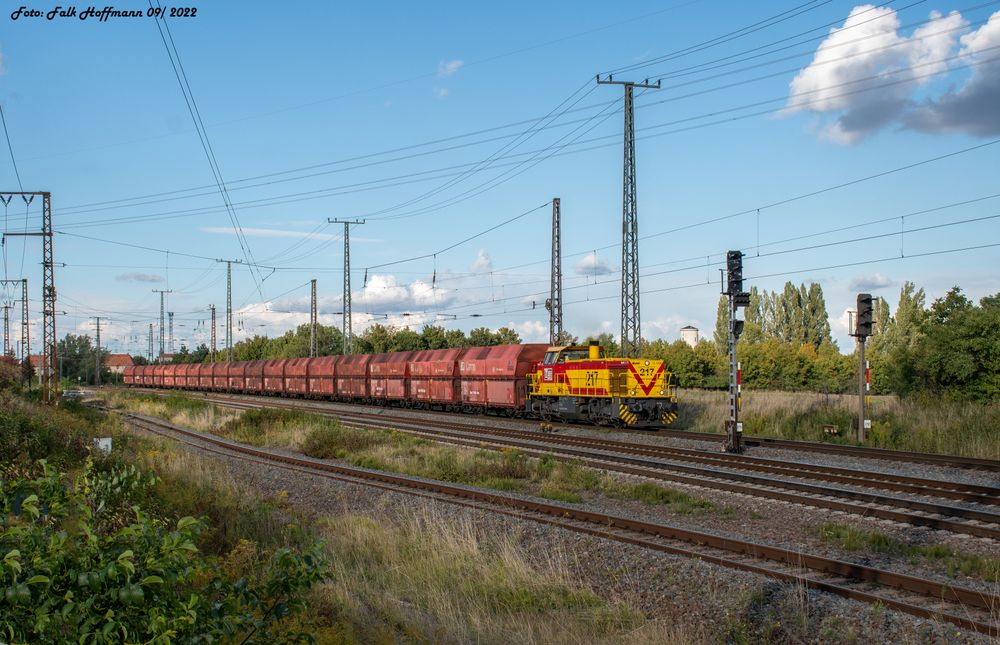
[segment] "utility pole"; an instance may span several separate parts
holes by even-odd
[[[550,345],[555,345],[562,342],[563,322],[562,290],[561,251],[561,225],[560,198],[556,197],[552,200],[551,269],[550,297],[546,303],[546,307],[549,311],[550,323]]]
[[[160,294],[160,310],[159,333],[159,358],[162,362],[165,352],[165,294],[173,292],[170,290],[161,290],[153,289],[152,292]]]
[[[3,357],[14,354],[10,348],[9,321],[9,312],[13,307],[13,303],[5,303],[1,306],[3,310],[3,332],[4,336],[3,341]]]
[[[232,263],[242,264],[243,262],[239,260],[224,260],[220,259],[216,262],[224,262],[227,266],[227,302],[226,335],[227,361],[232,362],[233,358],[233,341],[232,306]]]
[[[743,279],[742,252],[737,250],[727,252],[727,289],[722,293],[728,297],[729,312],[728,339],[729,369],[729,390],[728,395],[729,417],[726,423],[726,440],[725,451],[732,453],[743,453],[742,424],[739,420],[741,408],[741,394],[742,378],[740,365],[737,359],[737,343],[744,327],[744,321],[735,318],[739,308],[748,306],[750,295],[743,291]]]
[[[152,363],[153,359],[153,324],[151,323],[149,324],[148,339],[148,355],[147,353],[149,363]]]
[[[36,196],[42,197],[42,232],[5,233],[3,237],[10,236],[41,236],[43,241],[43,358],[41,379],[43,400],[47,402],[56,402],[58,398],[58,381],[56,377],[58,366],[55,322],[56,310],[56,290],[54,286],[54,273],[51,193],[46,191],[1,191],[0,198],[4,204],[9,204],[14,195],[20,195],[27,208]]]
[[[217,331],[216,322],[216,308],[214,304],[210,305],[211,315],[211,362],[215,363],[217,350],[216,335]]]
[[[21,287],[21,296],[19,300],[21,304],[21,337],[19,358],[23,364],[29,354],[29,326],[28,297],[27,278],[12,280],[0,279],[0,286],[5,287]],[[12,308],[17,299],[13,299],[8,303]],[[0,195],[0,202],[6,202],[2,195]],[[15,355],[11,348],[10,356]],[[10,343],[10,347],[12,348],[14,344]]]
[[[342,223],[344,226],[344,283],[343,306],[343,355],[350,355],[352,350],[351,292],[350,273],[350,254],[349,231],[349,226],[364,224],[366,220],[352,220],[328,219],[328,223]]]
[[[174,354],[174,341],[173,324],[174,312],[168,312],[168,349],[169,353]]]
[[[859,406],[857,429],[857,441],[863,444],[866,439],[866,431],[870,428],[871,422],[867,417],[866,405],[869,386],[869,374],[868,365],[865,359],[866,338],[872,335],[873,325],[873,304],[871,294],[861,293],[857,295],[857,305],[856,326],[854,331],[851,335],[855,336],[858,342],[859,358],[858,378]]]
[[[95,358],[95,386],[101,386],[101,352],[100,329],[100,325],[101,317],[95,317],[96,323],[95,343],[96,347]]]
[[[317,357],[317,323],[318,319],[317,308],[317,294],[316,289],[317,283],[317,279],[311,279],[311,299],[310,322],[310,357]]]
[[[640,351],[640,304],[636,183],[633,88],[650,89],[660,89],[660,80],[651,85],[647,79],[641,83],[617,81],[610,75],[603,81],[598,74],[596,80],[598,84],[622,85],[624,89],[624,156],[623,189],[622,254],[621,342],[624,357],[629,358],[639,357]]]

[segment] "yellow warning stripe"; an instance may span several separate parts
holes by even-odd
[[[622,420],[628,425],[633,425],[637,420],[637,415],[629,410],[627,404],[620,404],[620,411],[619,415]]]

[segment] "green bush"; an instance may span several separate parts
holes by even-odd
[[[323,578],[324,564],[315,548],[300,556],[284,548],[275,552],[252,578],[230,579],[221,574],[216,562],[199,551],[196,542],[205,525],[190,516],[171,523],[143,512],[136,502],[156,483],[155,477],[129,466],[111,465],[101,472],[89,462],[73,481],[46,462],[36,464],[34,476],[9,471],[0,482],[0,638],[10,642],[210,642],[230,639],[237,642],[309,642],[309,636],[293,630],[286,619],[302,609],[306,591]]]

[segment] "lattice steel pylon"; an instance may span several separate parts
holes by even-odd
[[[647,78],[643,83],[615,81],[609,73],[607,79],[601,80],[599,74],[596,79],[598,84],[611,84],[622,85],[624,89],[624,144],[623,189],[621,311],[621,347],[623,357],[638,357],[640,353],[641,326],[640,321],[640,303],[636,182],[633,90],[637,87],[643,89],[660,89],[660,81],[650,85]]]
[[[343,355],[348,355],[352,353],[352,334],[351,301],[350,258],[349,226],[364,224],[366,220],[352,220],[328,219],[328,223],[342,223],[344,227],[344,282],[343,305],[343,326],[342,330],[343,344]]]
[[[148,353],[147,355],[149,363],[152,363],[153,357],[153,324],[150,322],[148,332]]]
[[[317,279],[311,279],[311,298],[310,321],[310,357],[317,357],[317,324],[318,320],[317,305],[317,294],[316,289],[317,283]]]
[[[43,361],[41,367],[42,396],[44,402],[54,402],[58,399],[57,354],[55,319],[56,311],[56,290],[54,286],[53,235],[52,228],[51,193],[44,191],[0,191],[1,195],[6,195],[5,204],[15,195],[20,195],[28,207],[36,196],[42,196],[42,231],[38,232],[4,233],[5,236],[40,236],[43,240]]]
[[[13,355],[13,352],[10,348],[10,341],[9,326],[10,322],[9,317],[9,312],[13,305],[11,302],[10,304],[4,303],[1,307],[3,310],[3,356]]]
[[[12,280],[4,279],[0,279],[0,286],[7,287],[11,286],[15,287],[21,285],[21,297],[17,300],[11,300],[11,304],[19,300],[21,304],[21,336],[19,360],[23,363],[30,355],[30,327],[28,303],[28,287],[26,278]]]
[[[170,290],[163,290],[153,289],[152,292],[160,294],[160,309],[159,332],[159,360],[163,360],[166,346],[165,341],[165,294],[173,292]]]
[[[216,308],[214,304],[210,305],[211,315],[211,363],[216,361],[217,344],[216,327]]]
[[[562,286],[561,253],[561,214],[560,210],[561,202],[559,197],[552,199],[552,229],[551,274],[550,297],[546,305],[549,311],[550,325],[550,344],[555,345],[562,342],[563,327]]]

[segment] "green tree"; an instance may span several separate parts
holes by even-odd
[[[461,348],[470,346],[470,343],[463,330],[457,329],[454,329],[445,331],[445,336],[447,343],[447,347],[452,348]]]
[[[1000,295],[983,298],[977,307],[956,286],[933,304],[912,352],[905,356],[904,377],[908,392],[918,393],[927,390],[953,399],[994,401],[1000,399]]]
[[[412,330],[404,328],[395,332],[390,345],[390,351],[414,351],[426,349],[423,337],[418,333]]]
[[[492,331],[485,327],[473,328],[469,333],[469,345],[474,347],[485,346],[491,346],[496,344],[494,335]]]
[[[729,302],[727,296],[720,296],[717,308],[717,316],[715,330],[713,336],[715,347],[720,354],[724,354],[728,351],[729,335]]]
[[[57,354],[59,361],[57,368],[61,377],[67,379],[72,383],[93,384],[95,380],[95,348],[91,338],[86,335],[67,334],[63,339],[57,342]],[[102,366],[102,382],[107,382],[108,370]],[[102,365],[108,353],[102,349]]]
[[[508,327],[500,327],[494,335],[495,344],[501,345],[521,344],[521,339],[519,335],[515,330]]]
[[[421,332],[423,346],[429,349],[443,349],[448,347],[448,339],[446,331],[443,327],[436,325],[425,325]]]
[[[817,283],[810,283],[805,299],[804,316],[805,321],[804,328],[803,341],[810,343],[818,349],[823,345],[832,343],[831,333],[828,314],[821,286]]]
[[[620,346],[613,335],[608,332],[604,332],[596,336],[588,336],[585,340],[583,344],[589,345],[590,342],[595,341],[604,349],[604,355],[610,357],[617,357],[621,355]]]

